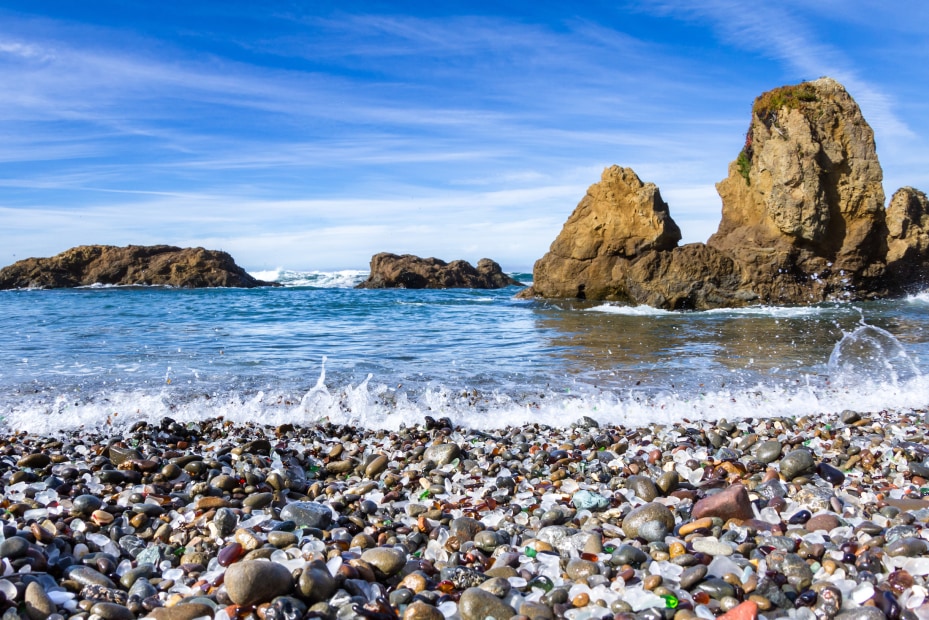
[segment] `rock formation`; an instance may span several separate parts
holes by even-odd
[[[422,258],[411,255],[399,255],[388,253],[378,253],[371,258],[370,273],[369,279],[355,287],[370,289],[384,288],[433,289],[460,288],[495,289],[513,285],[522,286],[522,284],[503,273],[498,263],[486,258],[480,260],[476,268],[465,260],[456,260],[448,263],[435,258]]]
[[[886,260],[888,273],[896,282],[911,283],[914,288],[925,288],[929,281],[929,201],[925,193],[910,187],[904,187],[895,192],[887,208],[886,215],[886,225],[888,231]]]
[[[276,284],[256,280],[236,264],[230,255],[224,252],[197,248],[183,249],[167,245],[118,247],[101,245],[77,246],[51,258],[31,258],[19,261],[0,270],[0,289],[25,288],[66,288],[98,284],[111,285],[156,285],[182,288],[275,286]]]
[[[929,256],[929,205],[924,194],[908,187],[898,191],[885,211],[881,172],[872,131],[852,98],[836,80],[823,79],[775,89],[756,98],[743,150],[729,166],[728,177],[716,185],[722,200],[722,218],[717,232],[705,243],[676,247],[680,234],[654,184],[643,184],[631,170],[615,167],[605,170],[601,181],[590,188],[545,256],[535,264],[533,286],[521,296],[611,300],[674,309],[700,309],[761,303],[781,304],[812,303],[833,299],[865,299],[897,295],[925,285]]]

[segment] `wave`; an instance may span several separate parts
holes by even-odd
[[[311,271],[286,270],[281,267],[273,270],[253,271],[248,273],[257,279],[269,282],[276,282],[285,287],[340,288],[353,288],[368,278],[370,272],[365,270]],[[525,284],[532,285],[532,273],[515,272],[508,275]]]
[[[659,316],[672,315],[676,314],[675,312],[656,308],[644,305],[632,306],[627,306],[607,304],[585,309],[586,312],[596,312],[626,316]]]
[[[831,312],[835,309],[830,306],[753,306],[741,308],[722,308],[698,311],[687,311],[688,315],[722,315],[745,316],[759,316],[775,318],[800,318],[816,316]],[[644,305],[627,306],[608,303],[583,310],[587,312],[597,312],[627,316],[650,316],[654,317],[667,316],[680,316],[683,312],[660,309]]]
[[[906,301],[912,303],[929,304],[929,290],[914,294],[906,297]]]
[[[808,416],[853,410],[864,413],[890,410],[923,411],[929,399],[929,378],[917,375],[903,381],[832,382],[813,376],[771,384],[699,391],[629,387],[606,390],[578,384],[574,390],[536,390],[510,393],[455,389],[436,384],[412,390],[375,383],[370,375],[357,385],[328,386],[323,370],[314,387],[303,393],[278,393],[272,388],[248,394],[235,393],[204,395],[166,386],[155,391],[131,390],[55,397],[22,396],[15,406],[3,406],[2,424],[7,430],[43,434],[89,429],[122,429],[140,420],[155,421],[167,416],[185,424],[218,417],[243,425],[260,420],[264,425],[331,423],[393,430],[422,423],[425,416],[448,417],[457,424],[471,428],[494,429],[535,423],[565,428],[586,415],[604,424],[638,427],[657,423],[670,424],[684,420],[702,420]]]
[[[338,288],[353,288],[368,277],[369,271],[363,270],[315,271],[298,271],[279,268],[274,270],[249,272],[252,276],[260,280],[278,283],[286,287]]]

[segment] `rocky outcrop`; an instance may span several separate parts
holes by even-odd
[[[49,258],[31,258],[19,261],[0,270],[0,289],[27,288],[66,288],[99,284],[108,285],[137,285],[170,286],[181,288],[275,286],[276,284],[256,280],[236,264],[230,255],[224,252],[197,248],[183,249],[167,245],[118,247],[101,245],[78,246]]]
[[[535,264],[532,287],[521,293],[523,297],[599,299],[674,308],[685,308],[738,304],[753,295],[740,290],[741,270],[730,257],[700,243],[677,247],[681,235],[654,183],[643,183],[631,169],[614,166],[604,170],[600,182],[591,186],[553,243],[550,252]]]
[[[384,288],[433,289],[462,288],[497,289],[513,285],[524,286],[519,282],[503,273],[498,263],[486,258],[480,260],[476,268],[465,260],[456,260],[448,263],[435,258],[422,258],[412,255],[399,255],[388,253],[379,253],[372,257],[370,265],[370,277],[355,288],[372,289]]]
[[[895,192],[887,208],[886,215],[886,225],[888,230],[886,259],[888,274],[897,282],[908,284],[918,288],[923,288],[929,284],[929,201],[925,193],[910,187],[904,187]]]
[[[897,295],[925,285],[929,256],[929,210],[925,195],[909,187],[898,191],[885,211],[881,172],[872,131],[854,100],[836,80],[823,79],[775,89],[756,98],[744,147],[717,188],[722,200],[722,218],[717,232],[706,243],[676,247],[680,234],[654,184],[643,184],[631,170],[615,167],[606,170],[601,181],[590,188],[547,253],[534,267],[534,284],[523,296],[611,300],[674,309],[699,309],[757,303],[789,304],[818,302],[833,299],[865,299]]]
[[[882,271],[886,242],[882,175],[872,132],[856,103],[840,84],[828,77],[815,81],[771,90],[755,100],[745,146],[736,161],[730,164],[728,177],[716,185],[722,200],[722,222],[707,244],[733,256],[744,269],[743,277],[764,302],[814,302],[848,294],[864,297],[888,294]]]

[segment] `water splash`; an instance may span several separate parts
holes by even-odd
[[[921,376],[916,363],[909,355],[899,340],[886,330],[864,323],[851,333],[846,333],[835,346],[830,356],[828,364],[829,374],[834,384],[841,386],[866,385],[890,385],[895,387]]]

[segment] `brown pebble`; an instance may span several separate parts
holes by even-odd
[[[713,524],[713,519],[710,517],[705,517],[691,521],[680,526],[679,531],[680,536],[684,537],[697,530],[705,529],[707,530],[711,528]]]
[[[590,596],[586,593],[580,593],[572,599],[572,605],[577,608],[584,607],[590,603]]]
[[[772,604],[770,600],[763,596],[758,594],[751,594],[748,598],[748,600],[753,601],[757,605],[759,610],[763,611],[767,611],[772,608]]]
[[[649,591],[653,590],[657,587],[662,584],[662,579],[661,575],[653,574],[654,575],[649,575],[643,579],[643,588]]]

